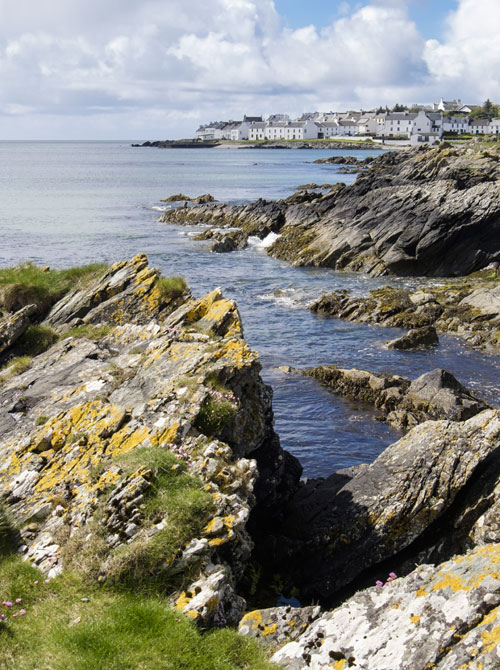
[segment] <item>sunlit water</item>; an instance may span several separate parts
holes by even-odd
[[[322,183],[351,182],[354,176],[339,174],[336,166],[316,165],[311,162],[332,152],[312,150],[164,150],[130,147],[130,143],[4,143],[0,144],[0,266],[28,259],[58,268],[97,260],[116,261],[146,251],[151,263],[167,274],[183,274],[197,296],[221,285],[225,295],[236,300],[243,318],[246,338],[260,353],[265,381],[273,386],[276,424],[283,446],[300,458],[307,476],[327,475],[336,469],[372,460],[400,435],[379,421],[370,408],[338,398],[311,379],[279,372],[278,365],[301,367],[330,363],[415,377],[438,366],[446,368],[490,403],[497,406],[500,360],[467,349],[455,338],[442,337],[440,345],[432,351],[402,352],[384,349],[384,342],[402,331],[315,317],[304,307],[323,292],[346,287],[359,294],[388,283],[413,286],[419,280],[387,280],[320,269],[294,268],[268,257],[257,239],[248,249],[230,254],[209,254],[204,243],[190,240],[191,229],[160,224],[155,220],[163,206],[161,199],[178,192],[193,196],[209,192],[222,201],[236,201],[283,197],[292,193],[297,185],[310,182]],[[369,152],[342,152],[365,158]]]

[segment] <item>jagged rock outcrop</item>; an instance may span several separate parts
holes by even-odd
[[[178,223],[205,223],[216,226],[241,227],[250,234],[264,237],[270,232],[279,232],[280,236],[268,250],[269,254],[297,265],[319,266],[365,272],[372,275],[437,276],[465,275],[500,260],[500,168],[498,150],[480,151],[474,145],[455,149],[445,144],[432,148],[421,147],[398,153],[393,152],[376,158],[371,167],[358,176],[354,184],[348,187],[337,187],[325,194],[309,192],[307,201],[299,202],[289,199],[273,202],[258,201],[246,206],[207,206],[165,212],[160,221]]]
[[[469,277],[450,281],[442,286],[427,286],[423,289],[412,290],[390,287],[373,290],[365,297],[351,295],[348,290],[341,290],[323,295],[309,307],[312,311],[322,316],[331,316],[350,321],[357,321],[387,326],[414,329],[432,326],[439,332],[447,332],[465,339],[470,346],[491,349],[497,352],[500,345],[500,302],[498,298],[500,287],[496,270],[486,270]]]
[[[335,393],[356,400],[371,404],[383,413],[385,421],[396,428],[406,430],[418,424],[428,420],[447,419],[455,421],[463,421],[489,408],[487,404],[475,397],[450,373],[445,370],[437,369],[424,374],[412,381],[404,377],[355,369],[344,369],[333,365],[316,367],[305,372]]]
[[[117,325],[127,323],[148,323],[152,318],[161,319],[184,301],[189,292],[182,292],[178,295],[164,295],[158,282],[160,275],[159,270],[149,267],[147,257],[142,253],[130,260],[115,264],[100,278],[90,285],[82,289],[77,288],[69,293],[54,306],[45,320],[45,324],[55,327],[74,325],[76,319],[78,323],[91,324],[109,322]]]
[[[392,569],[404,567],[408,573],[415,561],[441,561],[477,545],[499,533],[493,510],[497,510],[500,479],[500,411],[488,410],[462,423],[447,421],[430,421],[413,428],[406,436],[390,446],[371,464],[340,471],[323,480],[310,480],[303,483],[277,524],[261,530],[264,537],[259,549],[268,559],[271,571],[279,566],[285,583],[299,589],[302,601],[317,601],[328,604],[346,587],[390,559]]]
[[[285,458],[272,427],[271,390],[262,383],[257,355],[246,346],[236,305],[217,290],[198,300],[185,292],[170,299],[162,295],[157,281],[159,272],[148,267],[146,257],[142,255],[114,266],[91,287],[64,297],[53,309],[47,320],[62,331],[76,320],[111,325],[110,333],[94,342],[86,338],[68,337],[34,359],[29,370],[6,381],[0,389],[0,494],[20,528],[20,548],[25,557],[53,577],[70,564],[102,582],[161,583],[163,591],[175,598],[177,609],[207,626],[238,622],[245,602],[233,589],[249,557],[253,544],[245,525],[258,497],[275,500],[291,490],[286,468],[292,457]],[[254,454],[265,454],[262,474],[258,469]]]
[[[202,241],[207,240],[213,240],[213,242],[210,246],[210,250],[216,253],[225,253],[246,248],[248,241],[248,234],[241,230],[228,231],[228,232],[211,228],[195,236],[194,239]]]
[[[9,349],[24,333],[32,323],[31,317],[35,314],[37,310],[36,305],[28,305],[11,314],[7,314],[4,318],[0,320],[0,354]]]
[[[286,645],[271,658],[287,670],[320,670],[330,668],[345,670],[351,667],[361,670],[424,670],[432,667],[438,670],[496,670],[500,665],[500,545],[496,544],[478,549],[437,566],[421,565],[410,576],[359,592],[336,609],[323,615],[310,625],[299,639]]]

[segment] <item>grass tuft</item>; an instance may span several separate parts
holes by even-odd
[[[61,337],[62,340],[71,337],[80,338],[78,337],[86,338],[90,340],[97,341],[109,335],[113,330],[113,326],[107,325],[96,326],[91,324],[84,324],[86,325],[77,326],[65,332]]]
[[[29,304],[36,304],[39,316],[45,314],[51,307],[56,302],[77,285],[83,286],[104,272],[107,266],[102,264],[94,264],[76,267],[64,270],[54,270],[38,267],[30,261],[13,267],[0,269],[0,306],[8,312],[14,312]]]
[[[183,277],[177,276],[172,277],[161,277],[157,280],[156,285],[160,291],[162,296],[166,300],[171,300],[180,296],[188,291],[188,287],[186,282]]]

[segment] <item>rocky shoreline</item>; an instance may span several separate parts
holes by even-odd
[[[393,152],[375,158],[368,169],[363,170],[352,185],[337,184],[329,191],[306,190],[275,202],[260,200],[240,207],[220,204],[169,210],[160,217],[161,222],[188,225],[201,223],[219,228],[236,227],[263,239],[272,231],[280,236],[268,249],[268,254],[297,266],[311,266],[363,272],[373,276],[395,275],[437,277],[467,275],[500,260],[500,167],[498,149],[481,150],[472,145],[456,148],[443,143],[436,148],[421,147],[397,153]]]
[[[308,372],[337,392],[375,405],[407,432],[372,463],[339,471],[324,479],[301,481],[301,464],[282,448],[273,427],[272,390],[261,381],[259,357],[246,344],[237,306],[217,289],[197,299],[183,283],[162,278],[143,254],[109,268],[49,305],[4,306],[0,330],[4,361],[8,359],[32,323],[54,332],[54,340],[15,375],[7,367],[0,375],[0,512],[13,523],[7,536],[13,549],[52,580],[74,569],[91,581],[109,587],[147,585],[202,628],[239,626],[240,634],[262,639],[277,666],[292,670],[355,667],[366,670],[499,668],[500,592],[500,410],[491,410],[441,369],[413,380],[326,365]],[[268,226],[274,207],[270,204],[261,226]]]

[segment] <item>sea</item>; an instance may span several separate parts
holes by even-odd
[[[176,192],[192,196],[210,193],[218,200],[239,204],[259,198],[274,199],[291,195],[300,184],[351,183],[356,175],[340,173],[339,166],[313,163],[316,159],[337,154],[365,158],[381,150],[217,149],[162,149],[130,146],[134,141],[94,142],[0,142],[0,267],[28,261],[59,268],[99,261],[115,262],[145,251],[151,264],[167,275],[183,275],[198,297],[219,286],[226,297],[236,299],[242,317],[247,341],[260,355],[263,379],[273,388],[275,425],[283,447],[298,457],[304,468],[304,477],[325,477],[339,469],[371,461],[402,435],[385,424],[371,407],[339,398],[308,377],[285,373],[280,366],[303,368],[320,364],[330,364],[414,377],[438,367],[445,368],[490,404],[498,406],[500,379],[500,359],[465,347],[459,339],[443,336],[438,347],[428,351],[401,352],[385,348],[384,342],[401,334],[400,330],[319,317],[311,313],[307,306],[324,292],[345,288],[364,296],[372,289],[386,285],[402,286],[439,285],[440,280],[381,278],[320,268],[296,268],[266,255],[266,241],[251,239],[248,249],[228,254],[211,254],[206,243],[193,241],[192,234],[204,228],[160,224],[157,219],[168,206],[161,201]]]

